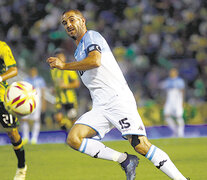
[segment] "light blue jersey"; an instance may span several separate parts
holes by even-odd
[[[36,77],[28,77],[24,79],[26,81],[33,85],[36,90],[38,94],[39,98],[41,98],[42,94],[41,89],[46,87],[46,86],[45,82],[43,78],[39,76],[34,76]]]
[[[45,88],[46,85],[44,79],[43,78],[39,76],[34,76],[36,77],[29,77],[25,78],[25,81],[29,82],[31,84],[37,89]]]
[[[146,132],[141,118],[138,113],[136,104],[135,99],[127,84],[123,75],[108,45],[104,38],[96,31],[87,31],[79,43],[76,51],[75,52],[75,57],[77,61],[80,61],[87,57],[90,52],[94,50],[101,52],[101,64],[99,67],[84,71],[79,73],[81,78],[83,82],[89,90],[91,95],[93,105],[91,110],[80,117],[74,124],[83,124],[89,126],[97,132],[97,136],[92,138],[103,138],[105,134],[115,127],[121,132],[123,136],[134,134],[135,135],[141,135],[146,136]],[[84,148],[80,147],[79,150],[83,152]]]
[[[184,89],[185,88],[185,84],[183,79],[179,77],[175,78],[170,78],[166,79],[166,81],[164,83],[164,87],[166,90],[169,89],[173,88],[180,89]]]
[[[165,105],[166,109],[170,109],[168,110],[169,112],[171,108],[172,109],[178,109],[175,111],[177,111],[181,112],[178,114],[182,114],[183,104],[183,91],[185,87],[185,84],[183,79],[179,77],[175,78],[167,78],[164,82],[162,86],[166,90],[167,94],[166,102]]]
[[[106,41],[99,33],[95,31],[89,30],[85,34],[78,45],[74,55],[76,60],[80,61],[87,57],[89,52],[93,50],[98,50],[101,54],[101,66],[97,68],[92,69],[85,71],[79,71],[79,74],[82,80],[85,85],[89,90],[93,101],[93,104],[102,105],[110,102],[112,98],[118,95],[123,96],[123,94],[129,98],[134,97],[129,89],[124,77],[111,51]]]

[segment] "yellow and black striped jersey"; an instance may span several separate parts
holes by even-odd
[[[10,48],[5,42],[1,41],[0,42],[0,75],[6,72],[8,68],[13,67],[17,66],[16,65],[16,62]],[[4,98],[5,91],[8,85],[9,84],[5,81],[1,82],[0,83],[0,102],[3,102]]]
[[[75,89],[61,89],[59,86],[60,82],[62,82],[66,85],[70,84],[73,81],[78,79],[78,76],[76,72],[75,71],[61,70],[60,70],[56,68],[54,69],[52,69],[51,72],[52,79],[54,83],[56,94],[56,105],[65,104],[71,103],[74,104],[74,107],[77,107],[77,97]],[[57,107],[58,109],[58,106]]]

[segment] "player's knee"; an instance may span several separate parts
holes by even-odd
[[[15,128],[13,129],[12,129],[8,131],[7,132],[8,137],[10,138],[11,142],[15,142],[14,143],[18,141],[19,141],[20,137],[21,138],[19,134],[17,129]]]
[[[146,136],[135,136],[133,137],[132,138],[132,139],[131,143],[135,150],[142,155],[146,155],[149,150],[151,146],[151,144],[147,138]]]
[[[177,122],[179,126],[184,126],[185,122],[184,124],[184,119],[181,117],[183,116],[177,118]]]
[[[132,135],[131,144],[134,149],[137,145],[141,144],[140,143],[140,140],[138,136],[139,135]]]
[[[56,122],[60,123],[63,118],[63,114],[61,113],[57,113],[55,116],[55,118]]]
[[[69,133],[68,137],[67,138],[67,144],[74,149],[78,150],[80,146],[82,141],[80,137],[79,138],[78,134],[74,133]]]

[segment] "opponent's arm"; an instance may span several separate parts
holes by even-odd
[[[10,67],[6,72],[0,75],[0,80],[2,77],[2,81],[4,81],[13,77],[17,75],[18,74],[18,70],[17,67]]]
[[[79,87],[80,85],[80,84],[79,80],[75,80],[73,81],[68,84],[61,83],[59,86],[60,88],[65,89],[74,89]]]
[[[51,68],[57,68],[63,70],[87,70],[99,67],[101,64],[101,54],[100,52],[95,50],[96,51],[89,52],[88,56],[84,59],[80,61],[78,61],[66,63],[60,60],[59,58],[55,57],[51,57],[47,59],[47,61],[49,64]]]
[[[0,75],[0,82],[3,81],[4,81],[17,75],[18,71],[17,67],[13,66],[17,63],[16,62],[13,55],[11,50],[9,46],[4,42],[4,44],[1,50],[1,54],[0,55],[3,60],[4,60],[6,67],[8,67],[8,70],[4,73]]]

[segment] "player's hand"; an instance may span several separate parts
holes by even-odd
[[[54,68],[63,69],[65,64],[62,60],[56,57],[49,57],[47,60],[47,61],[52,69]]]

